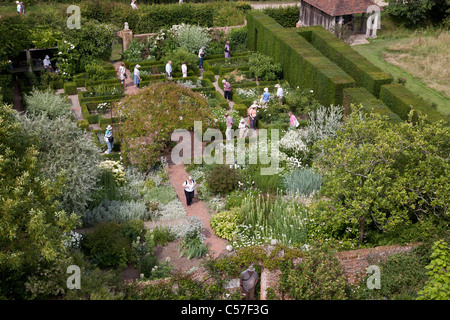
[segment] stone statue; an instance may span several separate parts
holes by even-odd
[[[125,31],[129,30],[128,22],[125,22],[124,29]]]
[[[248,300],[255,300],[255,288],[258,282],[259,278],[258,274],[256,273],[255,269],[251,264],[248,269],[242,272],[240,276],[240,286],[242,294],[245,295],[245,299]]]

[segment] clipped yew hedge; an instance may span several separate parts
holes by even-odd
[[[328,59],[304,38],[290,28],[284,28],[273,19],[259,11],[251,11],[247,13],[248,47],[251,50],[257,51],[272,57],[274,61],[282,64],[284,79],[288,81],[292,87],[298,86],[309,89],[313,89],[317,98],[321,103],[326,105],[333,104],[341,104],[343,100],[343,89],[356,86],[355,81],[349,75],[333,62]]]
[[[443,120],[449,124],[449,117],[441,114],[428,102],[410,91],[402,84],[389,84],[381,86],[380,95],[380,99],[394,112],[402,119],[404,120],[408,119],[408,115],[411,109],[419,111],[428,116],[428,121],[433,122]],[[413,119],[414,121],[417,117],[415,115]]]
[[[392,83],[392,77],[374,65],[368,60],[357,52],[343,41],[331,33],[322,26],[312,26],[303,28],[298,34],[305,37],[312,45],[329,59],[334,62],[355,80],[358,85],[363,87],[377,97],[379,97],[379,92],[382,85]]]
[[[387,116],[389,121],[397,123],[403,120],[395,113],[390,110],[383,102],[372,95],[367,89],[360,87],[356,88],[347,88],[343,90],[344,95],[344,99],[343,103],[345,112],[346,115],[350,113],[350,104],[358,105],[362,105],[364,111],[369,112],[373,112],[381,114]]]

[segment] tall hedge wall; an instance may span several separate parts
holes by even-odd
[[[369,112],[375,112],[384,115],[388,117],[389,121],[397,123],[403,121],[397,114],[393,112],[380,100],[375,97],[366,89],[362,87],[356,88],[346,88],[343,92],[344,96],[343,101],[345,112],[348,115],[351,104],[358,105],[362,105],[364,111]]]
[[[358,86],[362,86],[378,98],[381,85],[392,83],[392,77],[374,65],[368,60],[357,52],[343,41],[331,33],[322,26],[312,26],[310,27],[301,28],[299,34],[304,37],[317,49],[329,59],[337,64],[355,80]]]
[[[293,86],[299,86],[303,88],[313,89],[316,96],[320,102],[326,105],[333,104],[341,104],[343,97],[343,88],[352,87],[356,85],[355,81],[340,68],[336,64],[332,62],[316,49],[305,39],[289,28],[284,28],[274,20],[261,12],[253,10],[247,13],[248,45],[249,50],[257,51],[272,57],[274,61],[282,64],[284,78]]]
[[[411,109],[412,108],[425,114],[428,116],[428,120],[432,122],[443,120],[450,124],[449,116],[445,116],[440,113],[429,103],[410,91],[402,84],[390,84],[381,86],[380,95],[380,99],[394,112],[402,119],[406,120]]]

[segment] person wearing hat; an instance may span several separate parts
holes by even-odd
[[[199,59],[199,69],[203,69],[203,60],[205,56],[205,46],[202,46],[199,51],[198,57]]]
[[[43,66],[45,71],[52,71],[52,66],[48,55],[46,55],[43,61]]]
[[[108,125],[106,129],[106,130],[104,138],[108,148],[105,152],[105,154],[110,154],[110,153],[114,147],[113,142],[114,142],[114,138],[112,133],[112,129],[113,129],[111,125]]]
[[[196,183],[194,179],[190,176],[188,178],[182,185],[184,187],[184,191],[185,193],[187,206],[190,207],[193,199],[194,197]]]
[[[244,118],[243,117],[240,121],[239,126],[239,138],[245,138],[247,134],[248,130],[247,125]]]
[[[181,66],[182,73],[182,77],[185,78],[187,77],[187,64],[185,60]]]
[[[125,86],[123,87],[127,86],[125,84],[125,80],[127,76],[126,71],[126,70],[124,62],[121,62],[119,68],[119,78],[121,81],[121,83]]]
[[[261,101],[261,106],[263,107],[267,107],[268,101],[269,103],[270,95],[268,88],[266,88],[268,87],[264,88],[264,93],[262,94]]]
[[[20,12],[21,14],[25,14],[25,6],[23,2],[20,2]]]
[[[255,300],[255,288],[258,282],[259,278],[259,277],[253,266],[254,265],[250,265],[248,269],[242,272],[240,276],[240,286],[242,294],[246,296],[246,300]]]
[[[21,6],[19,1],[16,1],[17,9],[17,13],[19,13],[20,15],[21,11]]]
[[[134,80],[135,88],[138,88],[141,80],[142,80],[140,76],[140,72],[139,70],[140,66],[141,65],[137,64],[134,69]]]
[[[231,91],[232,89],[230,83],[224,79],[222,80],[224,93],[224,98],[228,100],[226,101],[229,102],[231,101]]]
[[[275,88],[277,88],[276,97],[278,98],[280,106],[283,105],[284,99],[284,92],[280,85],[276,83]]]

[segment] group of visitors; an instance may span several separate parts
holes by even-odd
[[[25,14],[25,6],[23,2],[17,1],[16,0],[17,9],[17,13],[21,14]]]

